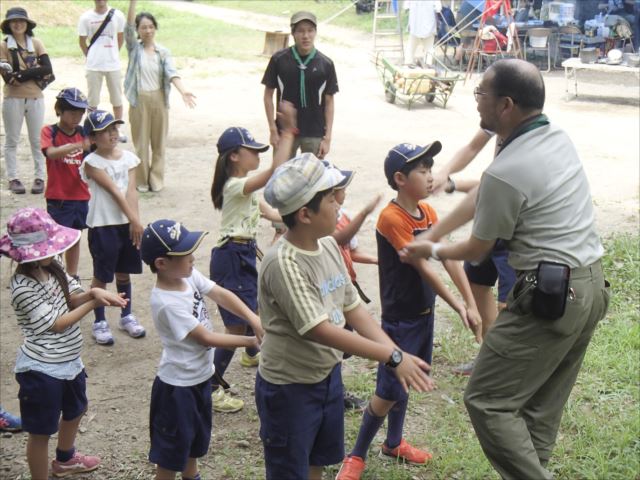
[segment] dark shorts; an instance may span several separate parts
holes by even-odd
[[[87,229],[86,221],[88,210],[88,201],[78,200],[59,200],[47,199],[47,211],[53,219],[60,225],[79,230]]]
[[[432,360],[434,321],[433,306],[431,313],[410,319],[394,320],[382,319],[382,328],[400,349],[414,355],[431,364]],[[405,400],[408,396],[397,379],[393,370],[381,363],[378,367],[375,394],[380,398],[391,401],[398,401]]]
[[[53,435],[58,431],[61,412],[63,420],[68,421],[78,418],[86,411],[88,403],[86,395],[86,374],[84,370],[72,380],[61,380],[37,371],[29,371],[16,374],[16,379],[20,386],[18,395],[19,399],[23,430],[31,434],[44,435]]]
[[[115,273],[122,273],[137,274],[142,273],[142,264],[140,252],[132,243],[129,232],[129,224],[118,225],[89,228],[88,235],[89,248],[93,261],[93,277],[104,283],[112,283]]]
[[[216,247],[212,249],[210,265],[210,278],[219,285],[232,292],[242,300],[253,312],[257,312],[257,280],[258,276],[256,265],[256,244],[253,240],[246,243],[237,243],[231,240],[220,247]],[[247,321],[219,306],[220,314],[225,326],[247,325]]]
[[[211,384],[210,380],[188,387],[180,387],[167,384],[156,377],[152,387],[150,410],[150,433],[151,445],[149,453],[149,461],[165,469],[176,472],[184,471],[188,458],[201,458],[207,453],[209,447],[212,429],[212,413]]]
[[[297,479],[308,479],[309,466],[324,466],[339,463],[344,457],[344,409],[341,364],[337,364],[325,379],[315,384],[292,384],[278,385],[270,383],[257,374],[255,392],[256,406],[260,420],[260,436],[263,442],[266,474],[267,480]]]
[[[479,285],[493,287],[498,280],[498,301],[504,303],[516,280],[516,275],[514,270],[508,263],[508,251],[504,243],[498,239],[490,255],[478,265],[473,265],[467,262],[464,263],[464,269],[470,282]]]

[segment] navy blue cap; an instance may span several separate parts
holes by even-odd
[[[338,189],[342,189],[347,187],[351,182],[355,173],[354,171],[340,169],[334,165],[330,164],[327,160],[322,160],[322,163],[328,168],[332,168],[337,170],[345,177],[342,181],[333,188]]]
[[[124,124],[124,121],[115,119],[112,114],[106,111],[98,110],[94,110],[87,115],[84,124],[84,134],[87,135],[104,130],[113,124]]]
[[[218,153],[221,155],[229,151],[239,147],[243,147],[261,152],[265,152],[270,147],[268,145],[257,142],[247,129],[240,127],[231,127],[226,129],[218,139],[217,146]]]
[[[393,185],[393,178],[394,174],[402,169],[406,164],[424,157],[432,158],[441,151],[442,146],[439,141],[435,141],[425,146],[421,146],[408,143],[404,143],[397,145],[390,150],[384,162],[384,167],[385,175],[390,185]]]
[[[200,244],[204,237],[209,232],[191,232],[178,222],[166,219],[162,219],[149,224],[144,230],[140,247],[142,260],[146,263],[150,265],[159,257],[170,256],[184,256],[193,253]]]
[[[65,88],[57,94],[56,98],[64,100],[69,104],[74,107],[80,109],[85,109],[89,108],[87,97],[77,88]]]

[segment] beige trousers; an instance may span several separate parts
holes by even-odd
[[[165,105],[163,90],[159,89],[151,92],[139,92],[137,106],[131,106],[129,110],[129,119],[132,137],[137,156],[140,158],[141,162],[136,171],[137,186],[147,186],[153,191],[160,191],[164,186],[164,173],[166,142],[168,131],[168,110]]]

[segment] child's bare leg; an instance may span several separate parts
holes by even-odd
[[[247,330],[247,326],[245,325],[232,325],[230,326],[225,326],[225,333],[229,334],[238,335],[245,335]]]
[[[168,470],[163,468],[157,465],[156,469],[156,473],[155,480],[175,480],[176,472],[174,471]]]
[[[197,459],[189,457],[187,461],[186,468],[182,471],[182,475],[184,479],[195,479],[198,474],[198,470]]]
[[[470,283],[471,290],[480,314],[482,321],[482,334],[483,338],[495,321],[498,313],[494,296],[491,287],[474,283]]]
[[[101,281],[94,277],[93,276],[91,283],[91,288],[99,288],[106,289],[107,284]]]
[[[80,242],[77,242],[76,244],[65,252],[65,266],[67,273],[71,276],[76,276],[78,273],[78,269],[80,253]]]
[[[370,408],[373,414],[378,417],[385,417],[394,405],[396,402],[383,399],[374,394],[370,401]]]
[[[59,425],[57,449],[64,451],[68,451],[73,448],[79,425],[84,413],[84,412],[74,419],[68,421],[61,419]]]
[[[322,466],[310,466],[309,469],[309,474],[308,479],[311,480],[322,480],[322,478],[324,467]]]
[[[48,449],[49,435],[41,435],[29,434],[27,442],[27,460],[31,476],[34,479],[44,479],[48,478]]]

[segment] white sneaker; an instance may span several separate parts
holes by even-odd
[[[92,335],[98,344],[103,345],[113,345],[114,341],[110,329],[106,320],[94,323],[92,327]]]
[[[119,329],[125,331],[133,338],[140,338],[145,336],[146,332],[144,328],[138,322],[136,318],[133,314],[129,314],[125,316],[120,318],[119,325]]]
[[[142,193],[146,193],[150,190],[148,185],[140,185],[136,187],[137,191]]]

